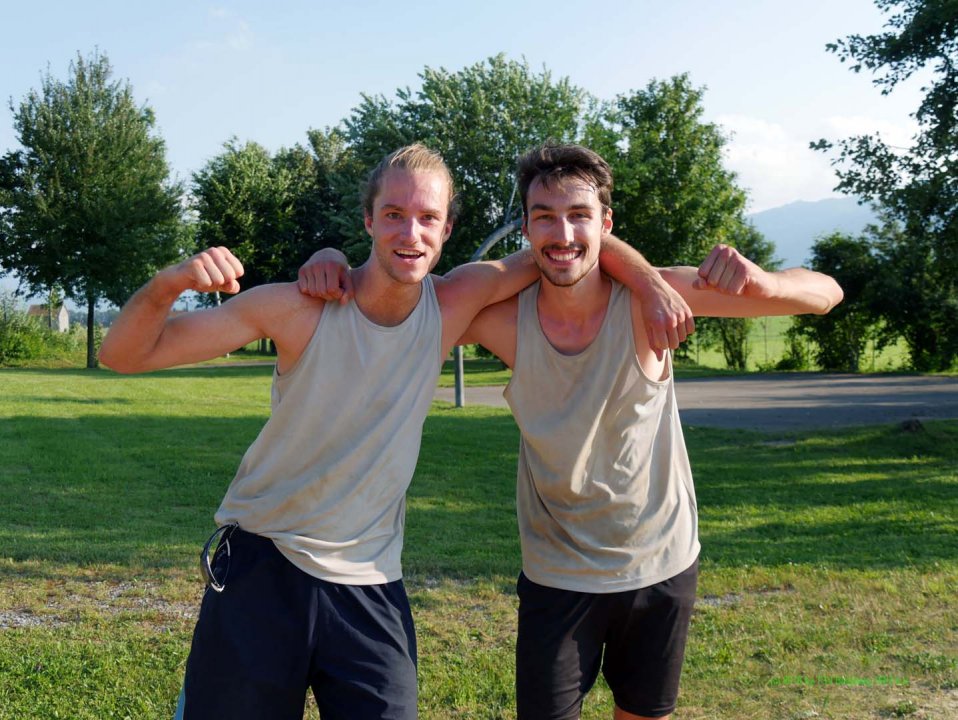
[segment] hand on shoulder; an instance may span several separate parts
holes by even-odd
[[[300,292],[311,297],[335,301],[345,304],[354,297],[354,289],[349,265],[345,256],[341,251],[331,248],[325,248],[313,254],[299,270],[297,283]]]

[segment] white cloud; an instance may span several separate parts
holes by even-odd
[[[914,125],[903,125],[861,116],[835,116],[822,120],[818,126],[794,128],[760,118],[738,115],[724,115],[716,120],[731,137],[725,149],[726,167],[737,173],[739,185],[749,192],[748,212],[757,212],[799,200],[814,201],[839,195],[833,190],[838,181],[830,164],[831,155],[809,149],[809,143],[822,137],[834,141],[857,135],[879,133],[886,142],[895,147],[908,147],[915,132]]]
[[[913,139],[918,130],[918,124],[912,120],[905,125],[879,120],[864,116],[832,116],[824,120],[824,136],[829,139],[838,139],[864,135],[878,135],[889,146],[897,148],[907,148],[913,144]]]
[[[248,22],[226,8],[218,7],[209,9],[208,16],[211,27],[211,38],[196,44],[199,48],[205,50],[227,48],[237,51],[243,51],[249,49],[252,45],[254,36]]]
[[[725,150],[726,167],[738,174],[738,183],[749,192],[749,212],[756,212],[799,200],[818,200],[836,195],[833,189],[837,181],[825,156],[808,148],[811,138],[797,136],[784,126],[761,119],[737,115],[718,117],[718,122],[731,136]]]

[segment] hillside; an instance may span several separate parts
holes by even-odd
[[[837,231],[854,235],[861,233],[867,225],[878,220],[870,207],[859,205],[854,198],[836,198],[812,202],[800,201],[750,215],[749,219],[764,236],[775,244],[777,258],[782,260],[782,267],[791,267],[805,264],[809,260],[811,246],[818,237]]]

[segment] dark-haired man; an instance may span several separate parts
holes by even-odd
[[[517,699],[519,720],[572,720],[579,717],[583,698],[602,670],[615,698],[615,720],[668,717],[674,711],[687,632],[695,594],[699,546],[694,488],[676,403],[670,356],[659,356],[649,344],[640,299],[599,271],[598,247],[612,231],[611,171],[600,155],[577,145],[545,145],[523,156],[518,169],[525,233],[542,278],[513,298],[484,309],[461,341],[481,343],[514,370],[505,394],[521,433],[517,497],[523,568],[518,583]],[[717,246],[701,266],[660,270],[697,316],[740,317],[828,312],[843,296],[833,279],[804,269],[767,273],[727,246]]]

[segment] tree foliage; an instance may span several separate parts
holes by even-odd
[[[724,167],[722,153],[726,140],[718,126],[702,121],[704,89],[694,87],[686,74],[664,81],[652,81],[644,89],[619,96],[615,101],[602,108],[589,124],[584,140],[611,164],[615,179],[613,195],[614,218],[617,234],[640,249],[653,264],[698,264],[715,244],[725,241],[733,245],[732,236],[740,231],[746,198],[745,193],[735,184],[735,175]]]
[[[201,246],[227,245],[243,263],[246,271],[242,285],[246,289],[268,282],[280,282],[295,279],[297,270],[313,251],[322,247],[335,247],[348,250],[352,234],[362,227],[358,213],[358,186],[340,177],[346,156],[342,135],[336,130],[309,130],[309,147],[299,145],[281,149],[274,154],[255,142],[240,143],[234,138],[225,144],[223,150],[193,176],[192,206],[198,218],[197,235]]]
[[[524,62],[511,61],[500,55],[455,72],[425,67],[420,90],[398,89],[392,98],[367,94],[337,129],[309,132],[309,147],[282,151],[270,160],[263,149],[247,162],[258,170],[243,170],[235,155],[254,152],[233,142],[194,181],[203,238],[209,225],[234,228],[236,243],[241,249],[250,237],[266,245],[275,242],[256,229],[269,227],[280,206],[300,208],[282,216],[298,229],[288,242],[314,249],[325,245],[342,249],[353,265],[366,261],[371,242],[362,225],[361,193],[365,177],[384,155],[417,140],[442,153],[454,175],[460,198],[460,215],[437,268],[442,271],[469,259],[488,235],[522,214],[514,183],[515,161],[520,154],[546,140],[600,142],[595,148],[607,156],[616,174],[615,217],[618,231],[634,229],[627,237],[645,252],[667,263],[700,261],[712,244],[728,239],[736,230],[744,204],[744,195],[720,161],[724,139],[716,126],[702,123],[702,91],[693,89],[686,76],[650,85],[646,91],[620,98],[615,108],[605,108],[566,78],[554,79],[548,71],[535,72]],[[214,176],[223,187],[227,176],[234,176],[231,202],[210,203]],[[297,178],[286,191],[277,190],[279,164],[298,168]],[[515,232],[490,252],[494,256],[512,251],[522,243]],[[242,189],[259,187],[268,200],[257,206]],[[274,273],[291,278],[296,270],[273,261]],[[616,139],[624,131],[629,139],[628,152],[617,146]],[[275,248],[265,262],[281,255]],[[247,217],[243,224],[231,218]]]
[[[878,269],[879,262],[872,243],[867,236],[855,237],[839,232],[817,239],[812,249],[811,268],[834,277],[844,291],[844,301],[825,315],[800,315],[793,320],[793,327],[797,333],[815,342],[814,359],[823,370],[856,372],[860,370],[862,357],[869,339],[874,338],[878,317],[876,311],[876,292],[879,292]]]
[[[395,103],[380,97],[366,96],[345,122],[345,132],[359,172],[364,176],[384,155],[402,145],[419,140],[442,154],[452,170],[460,194],[461,211],[452,236],[445,246],[439,269],[447,269],[467,260],[488,234],[520,213],[518,194],[514,195],[514,164],[520,154],[547,139],[574,141],[586,96],[566,79],[554,80],[547,70],[535,74],[526,63],[511,61],[500,55],[456,72],[427,68],[421,74],[422,88],[414,93],[407,89],[397,91]],[[516,249],[517,237],[503,244],[501,251]],[[368,253],[368,238],[363,245]]]
[[[152,133],[155,122],[151,108],[136,105],[130,84],[111,80],[112,70],[107,56],[95,53],[88,58],[80,56],[70,65],[70,76],[66,83],[46,74],[39,91],[31,91],[13,111],[15,130],[22,149],[7,153],[0,161],[0,199],[5,204],[0,266],[15,271],[37,294],[55,286],[88,310],[88,367],[96,367],[92,314],[100,298],[119,305],[158,268],[173,260],[192,241],[182,219],[179,187],[170,182],[163,141]]]
[[[268,150],[253,142],[240,145],[234,138],[224,146],[224,152],[210,160],[203,169],[194,174],[192,192],[198,217],[197,238],[201,247],[227,245],[245,266],[244,289],[277,279],[277,270],[293,226],[293,211],[289,190],[291,184],[289,174],[284,168],[276,168]]]
[[[914,234],[906,227],[890,221],[875,232],[872,241],[877,260],[876,276],[878,285],[873,294],[873,309],[883,322],[881,341],[887,343],[898,337],[904,339],[909,351],[910,364],[916,369],[930,371],[948,370],[953,367],[958,353],[958,299],[954,276],[943,267],[935,247],[935,239],[926,234]]]
[[[958,113],[958,4],[950,0],[876,0],[877,7],[890,14],[884,32],[867,36],[854,35],[827,46],[844,62],[850,62],[853,72],[870,71],[875,75],[874,82],[886,95],[923,68],[931,72],[922,102],[914,114],[920,129],[909,149],[892,148],[876,135],[857,136],[838,143],[839,153],[834,161],[840,181],[837,188],[874,202],[886,210],[892,223],[882,242],[880,276],[888,282],[880,297],[897,297],[897,302],[887,303],[882,313],[888,327],[899,331],[908,343],[912,365],[925,371],[952,367],[958,354],[956,344],[941,339],[958,336]],[[812,147],[828,151],[835,146],[823,139]]]

